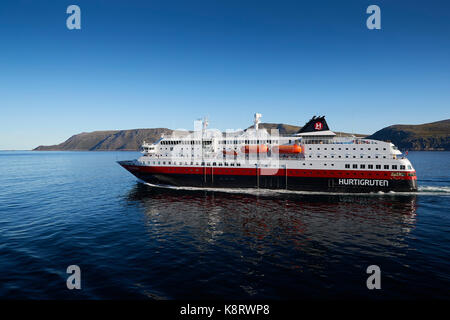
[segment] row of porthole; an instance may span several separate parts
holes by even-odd
[[[372,148],[368,148],[366,149],[370,151],[371,149]],[[376,151],[380,150],[378,149],[380,148],[375,148]],[[338,148],[338,150],[342,150],[342,148]],[[345,150],[349,150],[349,148],[345,148]],[[364,150],[364,148],[360,148],[360,150]],[[386,148],[383,148],[384,151],[386,151]],[[356,150],[356,148],[351,148],[354,150]],[[312,150],[311,146],[309,149],[310,150]],[[320,150],[320,148],[317,148],[317,150]],[[327,148],[324,148],[324,150],[327,150]],[[331,148],[331,150],[334,150],[334,148]]]
[[[378,155],[374,157],[377,159],[380,157]],[[372,157],[370,156],[365,157],[370,159]],[[349,158],[348,154],[347,156],[346,154],[345,158]],[[361,154],[360,158],[364,158],[363,154],[362,156]],[[309,155],[309,158],[312,158],[312,155]],[[317,158],[320,158],[320,155],[317,155]],[[338,158],[342,158],[343,157],[339,155]],[[334,156],[330,156],[330,158],[334,158]],[[386,157],[387,156],[383,156],[384,160]],[[356,156],[351,156],[354,158],[356,158]],[[327,158],[327,156],[324,156],[324,158]]]

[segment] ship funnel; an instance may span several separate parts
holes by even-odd
[[[297,133],[297,134],[301,133],[312,132],[317,132],[330,130],[324,116],[318,116],[320,117],[313,116]]]

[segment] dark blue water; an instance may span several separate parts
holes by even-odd
[[[117,165],[115,161],[135,158],[139,154],[132,152],[0,152],[0,298],[65,299],[147,298],[156,299],[226,298],[231,299],[371,298],[379,299],[449,298],[450,272],[450,152],[411,152],[409,156],[418,173],[420,188],[419,194],[352,195],[250,192],[246,193],[156,189],[137,183],[134,177]],[[75,264],[81,267],[82,290],[66,289],[66,267]],[[373,264],[381,268],[381,291],[368,290],[366,286],[366,267]]]

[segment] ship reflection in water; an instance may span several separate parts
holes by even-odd
[[[142,208],[149,239],[153,244],[157,260],[149,261],[149,267],[165,270],[166,282],[160,282],[158,290],[169,293],[172,298],[294,298],[399,297],[405,294],[414,298],[415,292],[408,287],[418,277],[413,261],[410,232],[414,229],[416,221],[416,195],[384,195],[244,194],[201,191],[188,191],[154,188],[138,183],[129,194],[127,200],[129,204],[137,204]],[[366,267],[373,264],[379,265],[383,273],[383,295],[366,289]],[[180,280],[184,286],[175,286]],[[418,297],[424,292],[417,292]]]

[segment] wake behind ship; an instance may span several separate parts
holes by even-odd
[[[212,188],[257,188],[329,192],[406,192],[417,191],[417,179],[415,170],[410,162],[392,143],[381,141],[352,137],[338,137],[329,127],[324,117],[314,117],[294,135],[279,135],[278,130],[267,130],[259,127],[261,114],[255,114],[254,127],[243,131],[221,133],[217,130],[208,129],[206,120],[192,132],[180,132],[166,138],[164,136],[153,144],[143,143],[142,148],[143,156],[135,160],[117,162],[138,178],[148,183],[158,185]]]

